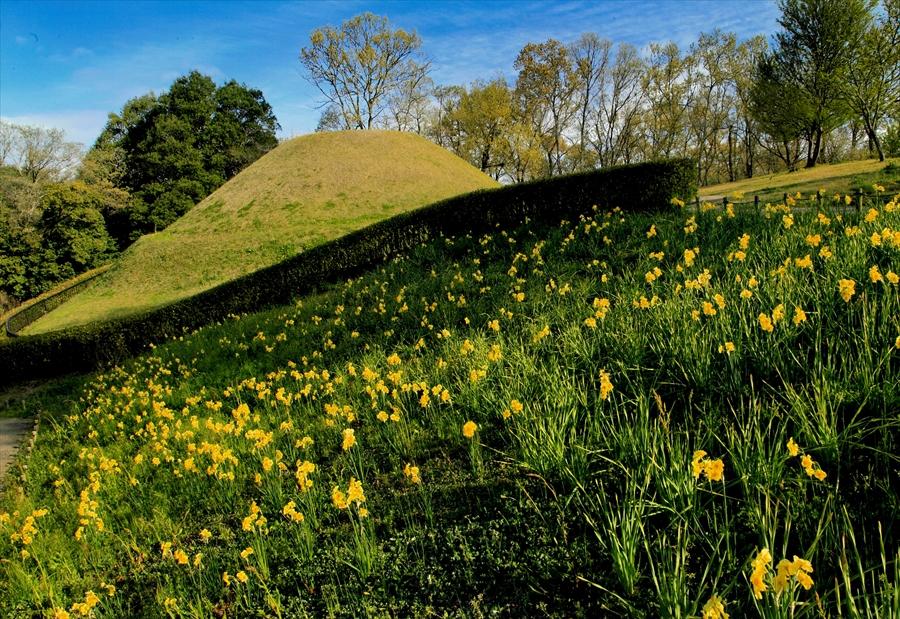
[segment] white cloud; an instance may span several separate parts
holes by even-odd
[[[99,110],[80,110],[70,111],[62,110],[56,112],[27,114],[1,117],[4,121],[19,125],[29,125],[47,128],[56,128],[65,130],[67,140],[80,143],[85,150],[91,146],[105,125],[107,118],[107,111]]]

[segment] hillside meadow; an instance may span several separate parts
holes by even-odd
[[[379,269],[268,312],[243,316],[179,337],[104,373],[45,387],[30,404],[45,410],[42,429],[21,484],[0,497],[0,615],[15,617],[356,617],[360,616],[895,617],[900,613],[900,545],[898,541],[900,406],[900,197],[884,196],[859,212],[830,197],[815,209],[789,204],[747,210],[710,206],[651,214],[602,210],[548,227],[523,223],[487,235],[436,238]]]
[[[498,183],[447,150],[415,134],[396,131],[345,131],[317,133],[287,140],[239,173],[164,230],[139,238],[92,287],[29,326],[23,333],[40,333],[141,312],[177,301],[283,260],[322,243],[387,218],[450,197],[481,189],[497,187]]]

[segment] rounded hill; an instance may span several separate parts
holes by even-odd
[[[31,325],[25,332],[37,333],[119,316],[166,304],[275,263],[304,250],[386,218],[449,197],[498,185],[495,181],[445,149],[414,134],[391,131],[346,131],[311,134],[285,141],[207,197],[164,231],[143,237],[133,244],[96,284]]]

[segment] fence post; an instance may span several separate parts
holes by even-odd
[[[760,202],[759,197],[758,195],[754,195],[754,208],[756,213],[759,214],[760,208],[759,206]]]
[[[783,193],[783,203],[786,207],[787,204],[787,192]]]
[[[863,196],[861,188],[857,188],[857,193],[856,210],[859,214],[862,208],[862,204]]]
[[[699,214],[700,208],[700,199],[698,194],[695,199],[695,203],[696,213]]]
[[[723,210],[727,209],[727,207],[728,201],[726,196],[723,196],[722,201]]]

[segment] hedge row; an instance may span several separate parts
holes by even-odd
[[[66,281],[52,289],[34,298],[11,310],[1,319],[8,335],[13,336],[26,327],[82,291],[97,277],[111,268],[112,264],[110,263],[81,274]]]
[[[274,305],[284,304],[327,283],[344,280],[439,235],[484,234],[498,227],[518,226],[526,217],[537,223],[554,224],[589,212],[594,204],[606,209],[618,206],[626,210],[667,210],[674,195],[689,200],[696,191],[694,168],[691,160],[670,160],[612,168],[471,193],[449,199],[385,220],[310,250],[272,266],[231,281],[184,300],[145,313],[45,334],[16,338],[0,346],[0,385],[94,369],[145,350],[147,345],[225,319],[228,315],[252,312]]]

